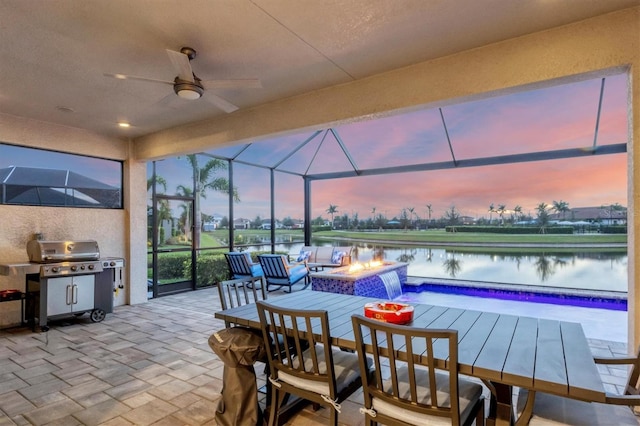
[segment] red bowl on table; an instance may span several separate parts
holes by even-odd
[[[408,304],[393,302],[384,301],[380,302],[366,303],[364,309],[364,313],[366,317],[371,318],[385,322],[397,324],[405,324],[412,321],[413,317],[414,307]]]

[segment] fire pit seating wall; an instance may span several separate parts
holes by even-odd
[[[289,255],[291,261],[298,262],[306,260],[308,264],[318,267],[337,267],[349,265],[351,263],[352,247],[305,246],[303,246],[299,253],[293,253]]]

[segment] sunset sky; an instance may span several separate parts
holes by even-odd
[[[540,202],[567,201],[570,208],[617,203],[627,206],[627,154],[609,155],[471,168],[466,168],[316,181],[312,183],[312,217],[329,217],[326,211],[330,204],[337,205],[339,214],[358,214],[361,219],[369,218],[373,209],[389,218],[399,215],[402,208],[413,207],[421,219],[427,216],[426,204],[432,204],[432,218],[439,218],[453,205],[464,215],[476,217],[489,216],[489,204],[505,204],[509,210],[519,204],[525,213],[535,214],[535,208]],[[571,148],[588,148],[593,145],[601,83],[601,78],[588,81],[459,104],[441,108],[456,160]],[[412,164],[451,161],[451,154],[439,110],[436,108],[334,127],[359,169]],[[628,142],[627,75],[606,78],[597,142],[597,146]],[[302,173],[308,168],[310,174],[348,170],[351,166],[330,132],[318,150],[322,133],[278,168]],[[269,172],[236,164],[234,182],[239,190],[241,201],[236,208],[235,217],[269,217],[268,190]],[[276,172],[276,217],[302,218],[302,178]],[[237,158],[248,161],[261,161],[272,166],[313,133],[307,133],[255,143]],[[225,198],[210,194],[204,204],[217,213],[216,205]],[[230,155],[239,148],[212,151]]]
[[[357,169],[364,170],[394,166],[452,161],[452,151],[458,160],[571,148],[589,148],[593,146],[601,84],[601,78],[581,82],[493,97],[436,108],[424,109],[336,126],[330,131],[321,128],[316,136],[310,131],[255,142],[243,151],[244,145],[209,151],[222,157],[236,156],[240,160],[299,174],[317,174],[354,169],[337,142],[342,140]],[[537,162],[312,181],[312,217],[331,217],[325,212],[331,204],[338,206],[338,215],[358,215],[361,220],[371,217],[373,208],[390,219],[400,215],[402,208],[413,208],[420,218],[427,218],[427,204],[432,204],[432,218],[439,218],[453,205],[461,214],[476,217],[489,217],[489,205],[505,204],[509,210],[519,204],[525,213],[535,215],[535,208],[540,202],[566,201],[571,208],[618,203],[627,206],[627,153]],[[121,186],[118,163],[0,144],[0,169],[11,165],[68,169],[114,186]],[[598,146],[629,142],[627,74],[606,78],[597,141]],[[234,163],[234,182],[240,196],[234,215],[238,218],[270,218],[269,169]],[[276,171],[276,218],[303,218],[303,179],[299,176]],[[167,181],[167,194],[175,194],[179,185],[191,185],[191,170],[185,157],[157,161],[157,173]],[[202,212],[227,216],[227,197],[210,191],[202,204]],[[451,143],[449,148],[443,120]],[[208,157],[200,157],[201,166]],[[308,143],[295,151],[308,138]],[[152,169],[149,162],[148,177]]]

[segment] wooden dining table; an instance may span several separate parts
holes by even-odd
[[[489,425],[512,425],[515,421],[515,413],[512,404],[513,386],[575,399],[598,402],[605,402],[605,390],[582,327],[579,323],[488,312],[474,309],[465,309],[415,303],[413,321],[406,325],[422,328],[454,329],[458,331],[459,368],[461,374],[476,377],[484,381],[491,390],[492,396],[487,421]],[[267,302],[277,306],[299,309],[319,309],[328,311],[332,344],[347,350],[356,350],[351,318],[355,314],[364,314],[364,304],[378,300],[364,297],[307,290],[270,298]],[[255,329],[261,328],[255,303],[214,313],[215,317],[231,323]]]

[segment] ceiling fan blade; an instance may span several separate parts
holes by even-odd
[[[202,81],[201,84],[207,89],[223,89],[246,88],[262,88],[261,80],[256,79],[230,79],[226,80],[214,80]]]
[[[229,102],[221,97],[216,95],[209,92],[206,92],[204,97],[210,102],[219,108],[228,113],[234,112],[239,109],[239,107]]]
[[[166,51],[174,67],[177,72],[180,79],[193,83],[194,79],[193,72],[191,67],[189,58],[186,54],[166,49]]]
[[[103,75],[107,77],[123,80],[134,80],[152,82],[167,84],[173,85],[175,83],[172,81],[168,81],[164,80],[154,79],[143,77],[134,76],[122,74],[116,74],[104,73]]]

